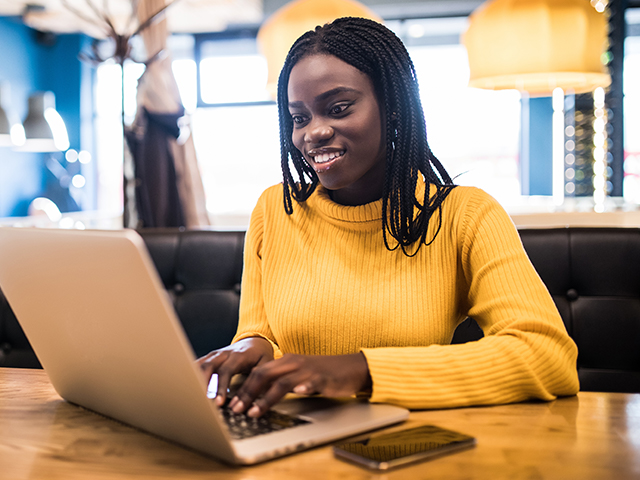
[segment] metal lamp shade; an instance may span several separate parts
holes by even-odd
[[[0,104],[0,146],[9,146],[13,145],[10,134],[11,126],[8,119],[7,115],[5,111]]]
[[[30,96],[28,103],[28,113],[23,123],[26,139],[25,145],[20,150],[35,152],[54,152],[67,149],[69,147],[68,136],[64,123],[55,109],[55,95],[51,92],[38,92]]]
[[[12,136],[12,128],[13,124],[5,107],[4,103],[4,99],[9,97],[8,92],[8,84],[0,84],[0,147],[11,146],[15,146],[15,140]]]

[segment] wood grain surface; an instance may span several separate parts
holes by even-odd
[[[326,446],[251,467],[231,467],[68,403],[57,395],[42,370],[0,368],[0,479],[182,479],[250,480],[259,479],[285,480],[368,479],[388,480],[421,479],[599,479],[607,480],[640,479],[640,395],[582,392],[578,396],[560,399],[550,403],[536,402],[501,406],[432,411],[415,411],[402,427],[432,424],[459,431],[477,437],[476,448],[385,473],[373,472],[334,458],[330,447]]]

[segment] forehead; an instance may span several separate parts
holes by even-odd
[[[288,86],[288,96],[290,102],[307,102],[326,92],[336,88],[343,87],[356,90],[365,95],[374,95],[372,82],[366,74],[338,58],[332,55],[322,54],[314,54],[305,57],[298,61],[291,70]]]

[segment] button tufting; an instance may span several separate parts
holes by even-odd
[[[569,289],[566,294],[566,298],[570,301],[574,301],[577,300],[579,296],[577,291],[574,289]]]
[[[173,291],[177,294],[183,293],[185,289],[184,285],[180,283],[176,283],[173,288]]]

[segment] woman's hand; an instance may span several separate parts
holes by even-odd
[[[209,382],[213,374],[218,374],[218,382],[216,400],[217,406],[222,406],[226,400],[227,391],[232,377],[236,374],[247,374],[255,367],[273,360],[273,348],[267,340],[259,337],[252,337],[243,339],[229,346],[213,351],[197,360],[207,383]]]
[[[336,356],[314,356],[286,354],[281,359],[256,364],[229,404],[234,412],[239,413],[248,409],[248,416],[258,417],[267,411],[287,393],[292,392],[303,395],[320,394],[331,397],[349,396],[361,391],[368,390],[371,386],[371,379],[365,357],[362,353]]]

